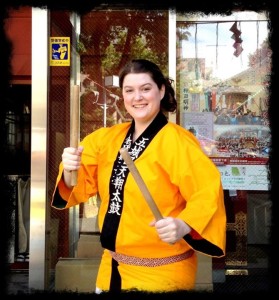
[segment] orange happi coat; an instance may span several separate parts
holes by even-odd
[[[199,252],[210,256],[219,257],[225,256],[226,218],[220,172],[201,149],[198,141],[192,133],[173,123],[168,122],[155,135],[139,157],[134,161],[158,207],[164,217],[170,216],[182,219],[193,229],[189,235],[172,245],[165,243],[160,240],[154,227],[149,226],[154,217],[132,175],[128,174],[124,189],[121,215],[115,239],[115,252],[137,257],[166,257],[182,253],[191,248]],[[109,128],[101,128],[88,135],[81,143],[84,147],[81,167],[78,172],[78,184],[70,191],[64,184],[62,179],[63,166],[61,162],[52,201],[52,206],[58,209],[65,209],[86,201],[98,192],[101,201],[98,218],[100,231],[102,232],[104,221],[107,214],[110,198],[110,181],[114,163],[128,131],[132,124],[128,122],[115,125]],[[99,279],[99,285],[106,289],[108,284]],[[107,250],[104,257],[108,257]]]

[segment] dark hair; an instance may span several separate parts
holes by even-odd
[[[148,60],[144,59],[133,59],[124,66],[119,75],[119,85],[121,89],[122,89],[125,76],[131,73],[149,73],[154,81],[157,85],[160,90],[163,84],[165,87],[165,93],[160,105],[162,110],[169,112],[174,112],[177,107],[177,102],[175,98],[175,93],[174,89],[171,84],[171,80],[163,75],[163,74],[159,67],[154,63]]]

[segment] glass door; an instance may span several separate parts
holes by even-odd
[[[268,41],[269,34],[267,14],[247,11],[235,13],[229,16],[181,14],[177,14],[177,75],[176,80],[179,103],[178,122],[193,133],[199,140],[204,150],[218,167],[222,175],[222,181],[225,192],[225,201],[227,212],[227,252],[223,262],[219,259],[214,261],[213,267],[217,270],[221,268],[226,275],[248,274],[251,258],[250,249],[258,247],[259,251],[267,248],[269,243],[270,211],[268,172],[268,163],[270,144],[270,132],[268,115],[269,95],[268,89],[271,66],[271,51]],[[255,235],[255,225],[260,223],[263,229],[260,242]],[[259,207],[266,207],[265,213],[259,220]]]

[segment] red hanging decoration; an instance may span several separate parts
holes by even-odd
[[[234,34],[230,37],[235,41],[233,45],[233,46],[235,49],[234,53],[233,54],[237,57],[241,54],[243,50],[242,45],[241,33],[242,33],[237,27],[237,22],[234,22],[234,23],[230,29],[233,33]]]

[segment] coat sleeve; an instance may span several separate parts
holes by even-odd
[[[187,202],[184,210],[180,213],[178,217],[184,220],[192,229],[191,233],[185,236],[184,239],[189,245],[197,251],[210,256],[221,257],[225,255],[226,239],[226,214],[224,202],[224,197],[221,179],[221,175],[218,169],[215,165],[203,151],[199,147],[192,145],[187,151],[180,156],[180,163],[186,162],[186,160],[191,161],[187,168],[186,172],[182,173],[179,188],[182,195]]]
[[[54,190],[51,201],[51,207],[58,209],[65,209],[88,201],[89,198],[97,193],[97,159],[96,159],[98,151],[96,145],[92,143],[92,140],[97,133],[96,134],[92,134],[92,136],[88,136],[80,143],[84,148],[82,155],[81,166],[78,172],[77,181],[77,185],[70,189],[66,186],[63,180],[63,163],[61,162],[59,166],[59,169]]]

